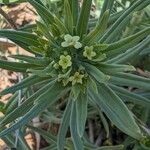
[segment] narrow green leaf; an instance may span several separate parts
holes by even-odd
[[[61,121],[61,123],[58,134],[57,142],[57,146],[58,150],[64,150],[65,144],[66,140],[65,142],[66,139],[65,138],[67,133],[68,127],[69,129],[70,115],[71,111],[71,107],[73,100],[70,98],[69,97],[67,105],[64,112],[63,117]]]
[[[84,64],[88,73],[98,81],[98,82],[103,83],[107,82],[109,80],[109,76],[106,75],[93,65],[85,63]]]
[[[19,27],[17,30],[28,32],[32,32],[35,28],[36,30],[37,24],[34,23],[32,24],[29,23],[29,24],[22,26],[24,27]]]
[[[150,107],[150,100],[149,99],[144,97],[139,94],[134,93],[129,91],[124,88],[117,86],[116,86],[112,84],[109,85],[115,92],[116,93],[121,97],[124,97],[122,98],[126,101],[134,102],[132,103],[139,104],[141,107],[141,105],[145,107]]]
[[[89,81],[88,79],[89,85],[87,86],[91,86],[94,91],[94,92],[98,93],[96,81],[90,77],[89,76]]]
[[[45,47],[37,46],[39,47],[35,46],[29,46],[28,48],[31,52],[32,50],[32,54],[33,53],[40,56],[44,56],[45,52],[46,52],[44,48]],[[27,49],[26,48],[26,50],[27,50]]]
[[[75,102],[73,102],[72,105],[71,109],[70,122],[70,127],[71,135],[73,142],[75,150],[84,150],[83,145],[83,143],[79,135],[78,134],[77,127],[76,116],[77,118],[76,113],[76,109]]]
[[[35,75],[31,75],[33,76],[30,76],[26,78],[20,82],[11,87],[4,89],[1,93],[0,91],[0,95],[5,95],[9,93],[13,93],[19,90],[21,90],[25,88],[30,87],[35,84],[40,82],[46,80],[46,78],[42,78]]]
[[[16,101],[17,95],[18,97],[18,92],[16,92],[8,101],[5,105],[4,108],[6,110],[10,107],[13,102]]]
[[[61,34],[67,34],[68,32],[68,31],[64,24],[60,19],[55,16],[54,15],[54,19],[56,24],[55,24],[58,28]]]
[[[146,78],[131,74],[127,73],[116,73],[115,75],[111,75],[109,82],[115,84],[115,85],[126,86],[136,87],[138,88],[145,89],[149,90],[150,88],[150,79]]]
[[[64,20],[66,28],[67,28],[72,35],[73,32],[73,18],[70,5],[68,0],[64,0]]]
[[[89,45],[96,41],[100,37],[103,32],[104,34],[105,29],[106,30],[109,17],[109,11],[106,11],[102,17],[98,22],[97,26],[83,39],[83,42],[87,44],[88,45],[89,43]]]
[[[32,119],[36,116],[41,112],[45,110],[50,104],[52,104],[61,97],[63,92],[64,92],[64,87],[61,88],[59,84],[57,83],[49,89],[37,98],[37,99],[33,107],[17,122],[8,128],[4,130],[0,133],[0,137],[2,137],[18,129],[29,122]]]
[[[77,130],[80,137],[84,137],[83,136],[85,130],[85,126],[87,117],[87,110],[88,100],[87,93],[86,91],[84,95],[82,92],[81,92],[78,97],[76,101],[75,100],[76,104],[76,114],[77,126]]]
[[[126,10],[117,20],[108,30],[102,37],[100,40],[101,43],[108,41],[110,41],[114,38],[115,34],[118,34],[120,30],[120,28],[117,28],[123,23],[125,23],[126,19],[127,18],[128,18],[130,14],[131,14],[136,10],[140,10],[149,5],[150,3],[150,1],[148,0],[142,1],[144,0],[138,0],[134,3],[133,4],[133,5]]]
[[[119,72],[133,71],[137,71],[136,70],[134,67],[135,66],[128,65],[114,64],[110,64],[100,63],[97,68],[98,68],[103,72],[107,74],[111,74]]]
[[[80,37],[84,35],[82,34],[86,34],[87,30],[88,24],[90,13],[91,8],[92,0],[84,0],[82,6],[80,14],[77,25],[77,33]]]
[[[27,0],[36,10],[39,15],[40,15],[42,19],[46,24],[48,26],[54,23],[54,17],[48,9],[45,8],[47,7],[45,7],[39,3],[34,0]]]
[[[32,119],[37,115],[43,110],[44,110],[48,104],[48,102],[46,106],[46,102],[42,103],[43,104],[33,106],[30,111],[27,112],[19,121],[15,123],[11,126],[8,128],[7,128],[0,133],[0,137],[2,137],[8,134],[9,134],[14,131],[20,128]]]
[[[109,25],[112,25],[123,13],[127,10],[125,9],[118,12],[116,12],[110,15],[109,21]]]
[[[74,101],[77,99],[81,91],[80,88],[80,86],[76,84],[73,86],[72,85],[71,92],[72,96]]]
[[[93,101],[95,101],[97,104],[104,112],[111,121],[121,130],[132,137],[136,139],[141,139],[142,137],[142,135],[140,129],[136,123],[131,112],[130,112],[126,106],[122,101],[108,86],[103,84],[99,84],[98,88],[99,92],[99,94],[94,94],[89,90],[90,95]]]
[[[26,139],[25,141],[25,136],[23,132],[21,131],[19,131],[18,138],[18,147],[17,145],[18,149],[21,149],[30,150],[29,144],[28,146]],[[17,140],[15,138],[14,136],[14,140]],[[15,142],[14,141],[14,143],[15,143]]]
[[[94,150],[98,147],[94,144],[96,143],[91,143],[91,141],[89,139],[88,134],[87,136],[86,131],[83,137],[83,140],[84,146],[86,150],[88,149],[93,150]]]
[[[36,92],[28,98],[18,107],[11,112],[9,113],[11,114],[6,115],[0,122],[0,127],[4,127],[6,125],[10,123],[19,117],[22,117],[20,116],[24,115],[32,108],[34,101],[48,89],[51,88],[55,81],[53,79],[51,82],[50,80],[48,84],[47,84],[42,88]]]
[[[40,149],[41,150],[57,150],[57,145],[55,144],[51,144],[50,146]]]
[[[7,146],[11,147],[15,147],[14,142],[15,144],[14,139],[12,136],[13,135],[8,135],[2,138],[2,139],[7,145]]]
[[[56,43],[53,36],[52,35],[49,28],[50,27],[46,27],[48,26],[43,23],[44,22],[38,21],[36,21],[37,27],[37,31],[39,32],[47,38],[49,43],[50,43],[50,44],[55,46],[56,44]],[[57,17],[53,17],[55,18],[55,22]]]
[[[123,150],[124,148],[124,146],[122,145],[118,145],[116,146],[103,146],[99,148],[95,149],[98,150]]]
[[[100,15],[100,19],[102,17],[107,10],[109,10],[110,13],[113,7],[114,1],[115,0],[104,0],[102,8]]]
[[[107,63],[126,63],[130,61],[136,57],[138,56],[136,55],[139,55],[142,50],[148,45],[150,44],[150,36],[149,36],[137,45],[134,47],[127,50],[126,52],[119,55],[107,61]]]
[[[34,34],[22,31],[17,31],[9,29],[5,30],[7,29],[1,29],[0,32],[0,36],[3,37],[7,38],[14,42],[17,41],[18,41],[17,45],[20,41],[20,43],[23,43],[27,45],[28,46],[35,46],[39,45],[39,43],[37,39],[38,37],[35,35]]]
[[[37,54],[39,55],[43,54],[38,52],[39,51],[34,51],[30,48],[35,46],[31,46],[25,43],[22,42],[24,41],[20,42],[19,40],[17,41],[18,40],[13,40],[14,43],[17,44],[17,45],[30,53],[37,55]]]
[[[26,72],[27,69],[34,68],[36,67],[36,65],[27,63],[16,62],[12,62],[4,60],[0,60],[0,68],[13,71],[18,72]]]
[[[103,126],[106,132],[106,137],[109,138],[110,132],[109,126],[108,122],[106,118],[103,114],[101,110],[99,108],[99,112],[101,120],[103,124]]]
[[[20,60],[24,61],[28,63],[34,64],[35,65],[44,66],[49,64],[50,62],[48,58],[39,57],[35,57],[24,55],[10,55],[9,57]]]
[[[23,136],[23,134],[20,130],[20,132],[17,145],[17,149],[21,149],[30,150],[30,149],[25,140]],[[15,142],[16,144],[16,137],[12,136],[14,135],[8,134],[10,135],[6,135],[6,136],[2,138],[7,145],[8,146],[11,148],[12,148],[16,147]]]
[[[110,56],[111,54],[111,53],[113,50],[118,52],[122,52],[119,50],[122,50],[125,46],[125,50],[135,45],[142,40],[142,39],[150,34],[150,28],[147,28],[134,34],[128,37],[122,39],[118,41],[108,45],[108,46],[105,50],[106,52],[110,51]]]
[[[56,76],[56,72],[53,70],[53,66],[51,62],[46,68],[41,68],[40,70],[36,69],[28,69],[27,72],[29,72],[40,77],[45,78],[51,78]]]
[[[42,103],[42,101],[50,101],[51,103],[51,96],[52,98],[52,103],[53,103],[56,101],[53,102],[53,98],[54,100],[58,100],[64,93],[64,92],[68,91],[68,87],[67,89],[62,86],[62,84],[56,81],[53,86],[45,91],[47,92],[45,92],[38,97],[35,101],[35,105],[36,104]]]
[[[39,128],[31,126],[32,125],[25,125],[30,129],[31,129],[36,132],[40,134],[39,135],[43,136],[45,139],[46,140],[50,142],[56,143],[57,139],[56,136],[52,135],[51,133]]]
[[[73,18],[73,24],[75,27],[77,22],[79,10],[79,4],[78,0],[69,0],[71,8],[71,10]]]
[[[5,104],[4,103],[0,101],[0,112],[4,112],[4,108]]]

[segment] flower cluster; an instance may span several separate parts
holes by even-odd
[[[61,44],[62,48],[64,49],[63,54],[60,55],[58,59],[59,59],[58,62],[53,65],[53,67],[57,70],[62,70],[58,72],[59,76],[58,74],[59,81],[63,81],[62,82],[65,87],[70,81],[72,85],[79,84],[83,84],[83,81],[85,77],[86,72],[84,71],[81,72],[82,69],[79,68],[77,64],[74,64],[74,56],[72,55],[73,51],[73,48],[78,50],[79,48],[82,53],[83,54],[79,57],[84,57],[89,60],[91,61],[96,55],[96,53],[93,46],[83,46],[81,42],[80,41],[80,37],[78,36],[72,36],[68,34],[67,33],[64,37],[64,41]],[[76,66],[75,69],[72,67]],[[77,53],[78,55],[78,52]]]

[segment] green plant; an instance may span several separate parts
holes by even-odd
[[[112,123],[125,133],[135,139],[141,141],[146,138],[147,132],[141,129],[146,128],[136,119],[134,115],[124,103],[129,101],[146,107],[150,107],[150,102],[148,98],[144,97],[139,94],[133,93],[121,86],[128,86],[148,90],[150,89],[150,79],[145,78],[134,74],[136,68],[127,64],[150,44],[150,28],[148,27],[134,34],[122,39],[118,38],[118,33],[123,31],[130,16],[134,12],[142,9],[150,4],[150,0],[139,0],[133,3],[132,6],[124,10],[113,24],[110,24],[110,10],[112,9],[114,1],[105,1],[99,18],[95,27],[90,30],[89,25],[89,18],[92,0],[84,0],[81,10],[79,8],[77,0],[64,0],[64,15],[61,19],[52,13],[41,3],[34,0],[26,0],[32,4],[41,18],[36,24],[37,28],[33,33],[23,31],[5,30],[0,30],[0,36],[8,38],[26,50],[35,55],[35,57],[20,55],[14,55],[10,57],[23,61],[21,62],[11,62],[0,60],[0,67],[4,69],[20,72],[29,76],[17,84],[12,87],[8,88],[1,92],[1,96],[21,90],[24,100],[18,108],[16,98],[12,98],[10,102],[1,108],[5,115],[0,122],[1,132],[0,137],[4,138],[19,128],[23,130],[27,127],[32,129],[42,135],[52,143],[49,149],[56,149],[61,150],[65,148],[78,150],[87,149],[122,149],[122,146],[116,147],[104,147],[100,148],[90,143],[86,136],[85,128],[87,119],[90,113],[99,114],[106,131],[109,135],[109,126],[105,115],[110,119]],[[62,97],[61,102],[65,103],[65,109],[62,109],[63,113],[61,116],[60,126],[57,138],[53,135],[47,133],[40,129],[27,125],[29,121],[47,109],[51,111]],[[34,84],[38,87],[38,91],[31,92],[31,88]],[[71,136],[66,135],[69,127]],[[12,125],[8,128],[4,129],[10,122]],[[16,119],[19,120],[13,124]]]

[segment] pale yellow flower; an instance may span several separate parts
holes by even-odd
[[[62,55],[60,56],[59,65],[63,68],[61,69],[66,69],[72,65],[71,58],[71,56],[69,55],[66,56]]]
[[[84,76],[85,75],[83,75],[78,72],[77,71],[74,75],[69,78],[69,81],[71,81],[73,86],[74,85],[77,83],[78,83],[82,84],[82,80]]]
[[[82,45],[79,41],[80,37],[78,36],[72,36],[68,34],[64,36],[64,39],[65,41],[61,43],[61,46],[64,47],[74,46],[74,48],[78,49],[82,47]]]
[[[93,49],[95,48],[92,46],[88,47],[87,45],[84,49],[83,56],[90,60],[92,60],[92,58],[96,56],[96,51],[95,53]]]

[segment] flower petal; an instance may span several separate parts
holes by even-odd
[[[74,42],[78,42],[80,38],[79,36],[73,36],[73,40]]]
[[[74,46],[77,50],[78,49],[82,47],[82,44],[80,42],[76,42]]]
[[[63,47],[68,47],[70,45],[65,41],[66,42],[62,42],[61,45]]]
[[[64,37],[65,41],[70,41],[71,38],[72,40],[72,36],[68,34],[67,33]]]

